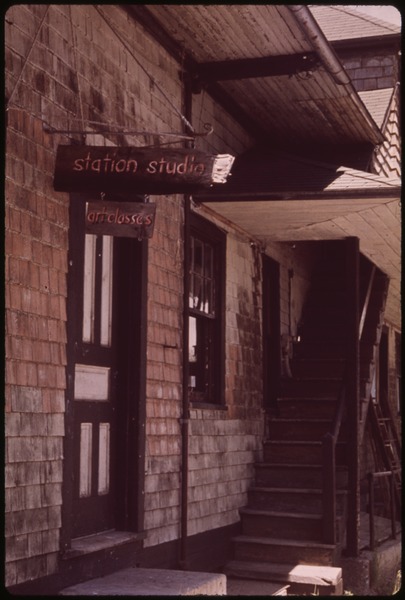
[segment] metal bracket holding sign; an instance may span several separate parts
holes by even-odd
[[[216,183],[225,183],[235,158],[230,155],[210,155],[194,149],[177,149],[158,147],[150,148],[128,147],[59,145],[57,151],[54,178],[54,190],[59,191],[95,191],[110,192],[125,191],[125,193],[165,195],[175,193],[189,193]]]
[[[85,232],[97,235],[109,235],[119,237],[128,237],[140,239],[151,238],[153,233],[156,211],[156,205],[152,203],[118,202],[95,201],[86,203],[85,226]]]

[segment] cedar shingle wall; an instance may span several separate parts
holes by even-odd
[[[92,5],[51,5],[36,42],[31,46],[46,10],[46,5],[15,5],[6,14],[6,96],[13,95],[8,117],[6,180],[6,527],[6,582],[8,586],[57,572],[61,519],[65,396],[68,194],[53,192],[52,178],[57,145],[71,140],[62,134],[52,135],[43,130],[43,120],[56,128],[80,127],[81,105],[86,119],[122,125],[136,130],[180,132],[182,127],[177,111],[183,106],[177,64],[116,5],[103,5],[102,9],[141,64],[130,55]],[[236,522],[252,478],[252,461],[260,455],[263,430],[261,352],[261,293],[260,254],[246,235],[217,220],[217,224],[227,230],[226,391],[227,411],[196,409],[191,410],[190,437],[190,534]],[[182,372],[183,200],[181,196],[156,197],[157,213],[154,237],[149,243],[145,495],[145,545],[153,546],[179,537]],[[193,121],[198,132],[206,121],[214,126],[214,134],[198,142],[201,149],[238,154],[250,146],[253,140],[204,93],[195,98]],[[287,244],[274,244],[266,250],[281,263],[282,332],[288,332],[289,323],[297,324],[310,266]],[[87,136],[87,143],[144,145],[158,140],[154,137],[93,136]],[[294,267],[293,297],[289,313],[288,271]],[[208,218],[215,220],[209,210],[199,209]]]
[[[342,58],[342,62],[356,90],[361,91],[394,87],[398,79],[398,70],[395,56],[385,52],[380,54],[374,53],[353,55],[349,58]]]
[[[401,177],[401,138],[399,118],[400,112],[399,101],[399,87],[396,88],[389,107],[388,107],[383,129],[382,129],[386,139],[377,149],[373,156],[372,169],[376,174],[388,177]]]

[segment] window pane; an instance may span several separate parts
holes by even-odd
[[[80,472],[79,493],[80,497],[89,497],[91,494],[91,482],[92,460],[92,423],[81,423],[80,430]]]
[[[213,358],[215,353],[213,332],[215,327],[215,322],[204,316],[189,316],[189,389],[193,396],[193,400],[204,401],[213,401],[213,393],[215,366]]]
[[[112,292],[113,274],[112,270],[113,260],[113,236],[103,236],[102,253],[102,270],[101,293],[101,320],[100,341],[101,345],[109,347],[111,343],[112,302]]]
[[[110,478],[109,476],[110,472],[110,423],[100,423],[99,428],[99,458],[98,481],[98,494],[101,495],[109,493]]]
[[[194,258],[193,269],[194,273],[202,275],[203,271],[203,244],[200,240],[196,239],[194,241]]]
[[[84,262],[83,298],[83,317],[82,338],[83,342],[90,343],[94,341],[94,329],[95,307],[95,282],[96,260],[96,235],[86,234],[85,237]]]
[[[221,346],[223,342],[223,333],[221,325],[220,294],[223,282],[221,280],[221,266],[223,262],[225,237],[213,226],[209,225],[201,220],[201,237],[199,234],[200,220],[196,218],[193,227],[193,233],[190,238],[189,299],[189,340],[188,344],[189,396],[191,401],[210,403],[219,402],[223,384],[222,374],[223,370]]]
[[[211,315],[215,315],[214,296],[214,250],[213,246],[196,238],[192,238],[190,257],[190,286],[189,307]]]

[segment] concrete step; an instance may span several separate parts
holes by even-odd
[[[245,581],[250,578],[257,580],[269,581],[288,584],[288,595],[343,595],[343,590],[342,569],[339,567],[314,565],[269,563],[232,560],[226,566],[225,572],[228,577],[243,577]]]
[[[264,462],[255,464],[256,480],[256,486],[267,487],[276,487],[315,488],[322,488],[322,466],[311,464],[289,464]],[[342,488],[347,487],[347,470],[345,467],[337,466],[336,471],[336,484],[338,488]]]
[[[321,464],[322,460],[323,450],[321,441],[285,440],[268,440],[263,445],[263,457],[265,462],[272,462],[288,464],[298,464],[302,463],[311,464]],[[346,444],[341,442],[336,445],[336,456],[337,464],[346,465]]]
[[[283,563],[318,564],[324,566],[332,566],[337,563],[340,555],[340,548],[338,545],[326,544],[314,541],[302,540],[288,540],[280,538],[263,537],[243,535],[240,535],[233,538],[234,548],[234,558],[238,560],[256,562]]]
[[[60,591],[58,595],[77,596],[144,596],[149,595],[153,596],[212,595],[226,595],[226,578],[225,574],[187,571],[181,570],[151,569],[131,567],[117,571],[108,575],[90,580],[71,586]]]
[[[299,511],[320,515],[322,514],[322,490],[314,488],[272,487],[260,487],[256,486],[248,489],[248,507],[267,510],[279,510],[288,512]],[[346,490],[338,490],[336,499],[337,505],[337,513],[341,514],[344,512],[347,494]]]

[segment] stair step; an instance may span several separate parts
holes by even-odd
[[[311,594],[311,592],[318,595],[343,595],[343,588],[342,571],[341,567],[322,566],[314,564],[310,565],[283,563],[285,564],[273,563],[254,562],[233,560],[226,564],[225,573],[228,577],[238,577],[246,579],[251,579],[276,582],[289,584],[288,592],[294,594]]]
[[[268,424],[268,435],[271,440],[284,440],[307,441],[320,440],[331,428],[331,419],[317,419],[305,418],[296,419],[281,418],[277,417],[270,420]]]
[[[326,341],[307,339],[303,337],[300,343],[295,348],[297,358],[344,358],[346,349],[346,345],[343,341],[334,339]]]
[[[340,551],[339,547],[335,545],[305,540],[288,540],[276,538],[240,535],[233,538],[235,554],[235,559],[240,560],[284,563],[317,564],[325,566],[332,566],[337,562]]]
[[[322,466],[311,464],[296,464],[263,462],[255,464],[256,478],[256,485],[265,487],[269,487],[322,488]],[[347,468],[338,465],[336,469],[336,484],[338,488],[347,487]]]
[[[294,377],[308,377],[317,378],[321,374],[328,377],[339,378],[343,376],[345,365],[345,360],[341,358],[324,358],[311,357],[307,358],[301,358],[293,359],[291,367],[292,371]]]
[[[336,406],[336,397],[334,394],[329,396],[322,396],[316,398],[312,397],[280,397],[277,402],[279,417],[284,418],[292,417],[299,418],[304,418],[315,414],[320,418],[329,418],[332,422]]]
[[[313,464],[321,464],[323,452],[322,441],[294,440],[269,440],[263,443],[264,456],[264,462],[270,462],[296,464],[303,462]],[[346,463],[346,444],[340,441],[336,446],[336,455],[337,463],[343,465]]]
[[[322,531],[322,516],[309,513],[303,513],[281,512],[248,508],[244,508],[239,511],[242,519],[242,531],[244,535],[263,537],[270,537],[288,539],[310,540],[315,541],[321,541]]]
[[[281,397],[289,397],[312,396],[318,397],[333,396],[337,398],[341,385],[342,385],[341,378],[318,378],[314,379],[301,377],[303,378],[294,377],[290,379],[284,379],[281,384]]]
[[[270,487],[266,486],[254,486],[248,490],[248,503],[251,508],[274,510],[290,511],[300,510],[309,513],[322,515],[322,490],[315,488]],[[337,513],[341,515],[344,511],[347,494],[346,490],[338,490],[336,498],[337,504]]]

